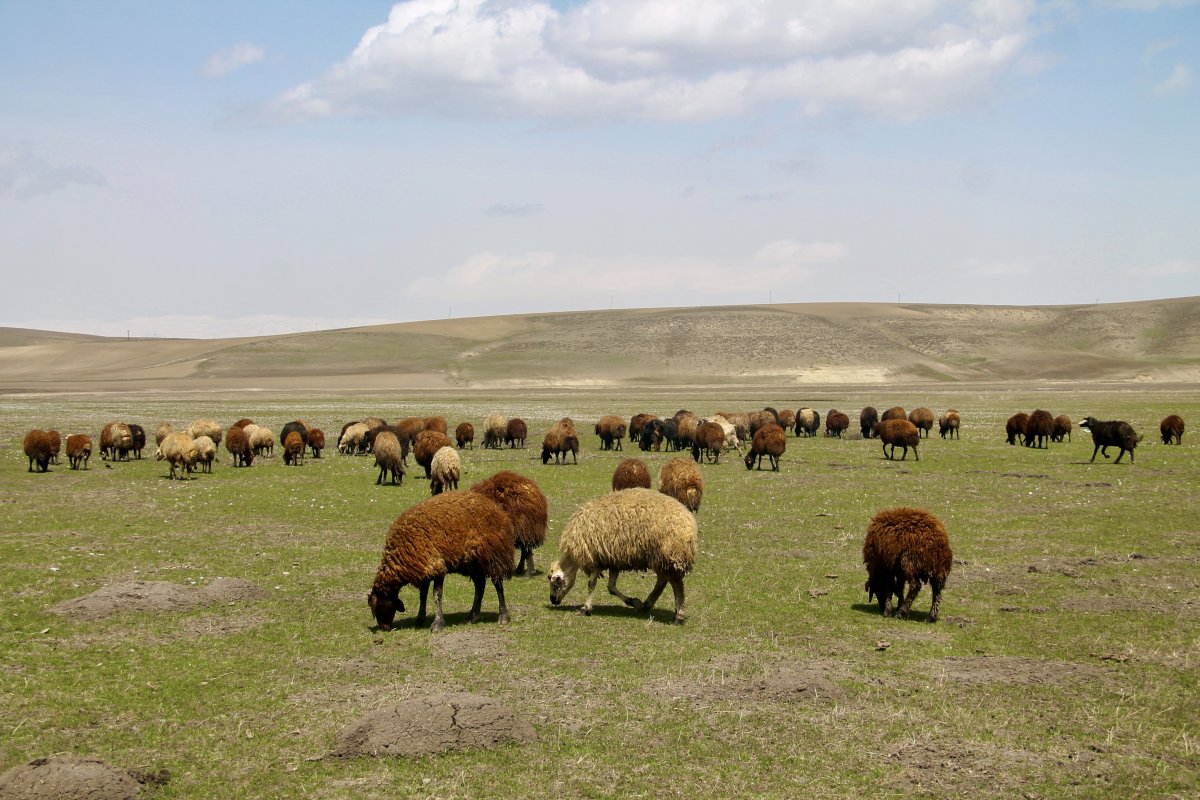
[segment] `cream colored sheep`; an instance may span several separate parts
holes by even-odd
[[[350,454],[360,452],[369,429],[367,425],[363,423],[355,423],[347,427],[339,441],[338,448],[339,452],[346,454]]]
[[[430,486],[432,495],[437,495],[444,491],[457,489],[461,474],[461,464],[458,454],[452,446],[443,446],[436,451],[432,458],[430,468]]]
[[[659,491],[683,504],[686,508],[694,513],[699,510],[703,494],[703,481],[698,468],[693,460],[680,457],[669,460],[661,467],[659,473]]]
[[[175,479],[177,466],[181,471],[178,479],[184,479],[185,474],[190,474],[198,458],[198,453],[192,436],[187,431],[177,431],[168,435],[159,446],[155,456],[158,461],[167,460],[170,466],[169,479]]]
[[[216,448],[215,444],[209,436],[200,436],[195,439],[193,443],[197,453],[197,463],[200,464],[201,471],[205,473],[211,473],[212,469],[212,464],[216,457]]]
[[[248,426],[244,431],[247,435],[251,446],[256,456],[273,455],[273,450],[275,438],[273,431],[267,427],[261,426]],[[255,428],[252,432],[248,429],[251,427]]]

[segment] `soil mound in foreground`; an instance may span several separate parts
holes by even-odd
[[[194,588],[163,581],[130,581],[106,586],[88,595],[61,603],[51,608],[52,612],[82,620],[97,620],[117,613],[133,611],[181,611],[210,604],[258,599],[266,596],[266,592],[249,581],[237,578],[216,578],[206,587]]]
[[[375,711],[344,729],[338,738],[333,754],[337,757],[352,757],[364,755],[422,756],[453,751],[490,748],[507,743],[529,743],[537,740],[536,733],[530,724],[516,717],[512,711],[492,698],[466,693],[450,693],[414,698],[393,706]]]
[[[138,797],[143,783],[161,784],[166,782],[165,772],[155,777],[130,772],[97,759],[70,755],[57,755],[47,758],[41,758],[13,768],[0,775],[0,800],[125,800]]]

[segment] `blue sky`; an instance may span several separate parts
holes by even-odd
[[[194,336],[270,333],[385,321],[596,308],[827,301],[1046,304],[1200,295],[1200,2],[1067,2],[896,0],[670,0],[317,2],[0,2],[0,260],[9,288],[0,324],[115,334]]]

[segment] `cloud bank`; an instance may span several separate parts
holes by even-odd
[[[212,54],[202,68],[201,72],[208,79],[220,79],[244,67],[264,59],[265,53],[261,47],[247,42],[243,42]]]
[[[50,194],[72,186],[107,186],[107,180],[101,172],[91,167],[79,165],[54,166],[35,154],[24,144],[6,144],[0,140],[0,196],[11,195],[21,200],[27,200],[36,196]]]

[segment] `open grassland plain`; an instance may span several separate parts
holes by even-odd
[[[142,395],[35,396],[0,399],[0,771],[63,751],[96,757],[128,769],[170,772],[166,785],[142,790],[151,797],[836,797],[1195,797],[1200,789],[1200,434],[1190,429],[1180,446],[1161,445],[1157,422],[1172,412],[1200,425],[1200,395],[1194,387],[1095,389],[870,388],[620,392],[539,390],[528,395],[439,392],[390,396]],[[583,502],[606,492],[621,457],[641,456],[654,476],[673,452],[603,451],[591,428],[600,415],[760,408],[840,408],[853,420],[847,439],[789,437],[779,472],[748,471],[735,451],[700,467],[705,483],[696,568],[686,579],[688,622],[673,626],[669,591],[652,614],[627,608],[600,587],[593,617],[576,614],[587,587],[578,584],[561,607],[550,606],[546,573],[566,521]],[[469,625],[470,581],[451,575],[445,583],[446,629],[438,634],[412,626],[417,593],[405,587],[398,629],[378,632],[365,602],[391,520],[430,493],[412,462],[401,487],[376,486],[372,457],[338,455],[333,440],[346,420],[435,414],[475,424],[477,445],[490,412],[525,418],[531,428],[527,449],[462,450],[463,488],[504,468],[535,478],[550,502],[549,532],[533,578],[515,577],[505,585],[512,622],[498,625],[495,593],[488,588],[481,622]],[[369,712],[416,697],[466,691],[497,699],[536,729],[534,743],[416,758],[332,757],[339,731]],[[924,623],[931,595],[925,587],[909,620],[884,619],[863,590],[862,540],[872,514],[897,504],[925,507],[944,521],[955,557],[937,624]],[[325,430],[331,442],[323,457],[285,468],[280,450],[236,470],[223,446],[213,473],[173,482],[153,455],[154,425],[214,417],[226,426],[244,416],[275,430],[299,417]],[[922,440],[919,460],[885,461],[879,443],[858,437],[857,412],[865,405],[960,409],[961,441]],[[222,577],[257,586],[213,602],[102,614],[51,610],[107,586],[141,579],[203,590]],[[89,433],[98,446],[87,470],[28,473],[20,441],[30,427]],[[1074,440],[1037,450],[1004,444],[1004,422],[1012,413],[1041,407],[1075,420]],[[1143,437],[1133,463],[1091,458],[1092,440],[1077,424],[1085,416],[1129,420]],[[99,429],[110,419],[141,423],[152,439],[143,460],[108,464],[98,456]],[[578,465],[542,465],[539,442],[551,424],[566,415],[576,420],[582,445]],[[644,598],[653,576],[627,574],[621,589]]]

